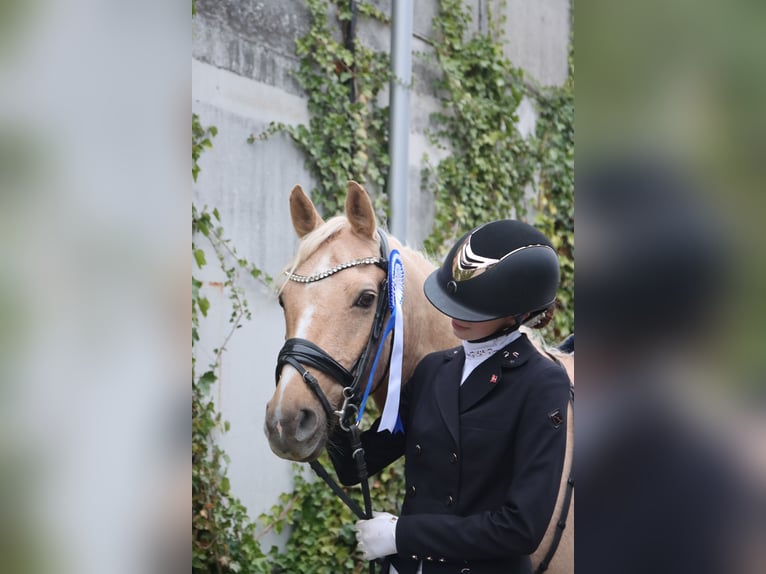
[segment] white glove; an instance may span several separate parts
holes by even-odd
[[[396,553],[396,526],[398,517],[386,512],[373,512],[373,518],[366,520],[360,520],[355,523],[358,546],[363,555],[364,559],[369,561]]]

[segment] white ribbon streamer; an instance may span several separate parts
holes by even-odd
[[[403,317],[402,306],[404,294],[404,269],[402,260],[398,250],[392,250],[389,260],[389,304],[392,314],[389,324],[393,320],[394,324],[392,352],[390,362],[390,368],[387,395],[378,430],[380,432],[387,430],[393,433],[403,428],[399,419],[399,407],[401,388],[401,376],[403,353]]]

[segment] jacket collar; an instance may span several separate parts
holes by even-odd
[[[519,367],[526,363],[537,351],[525,334],[521,336],[496,355],[500,358],[502,367],[510,369]]]
[[[503,368],[515,368],[520,366],[527,362],[532,355],[537,352],[525,333],[522,333],[521,336],[514,340],[501,351],[492,356],[487,360],[498,358],[501,362]],[[443,352],[445,360],[454,363],[456,358],[462,369],[464,355],[462,345]]]

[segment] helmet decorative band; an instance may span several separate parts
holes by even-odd
[[[500,261],[499,259],[481,256],[475,253],[471,247],[471,240],[474,234],[471,234],[464,242],[453,261],[453,276],[456,281],[462,281],[467,280],[479,275]]]
[[[464,242],[453,260],[452,273],[455,281],[464,281],[478,276],[488,270],[501,261],[518,252],[533,247],[545,247],[550,249],[549,246],[542,244],[532,244],[515,249],[498,259],[479,255],[475,253],[471,247],[471,239],[473,235],[472,233]]]

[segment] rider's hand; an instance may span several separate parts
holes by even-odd
[[[398,518],[390,513],[384,512],[373,512],[373,518],[368,520],[360,520],[355,523],[356,535],[359,549],[362,553],[365,560],[372,560],[396,553],[396,525]]]

